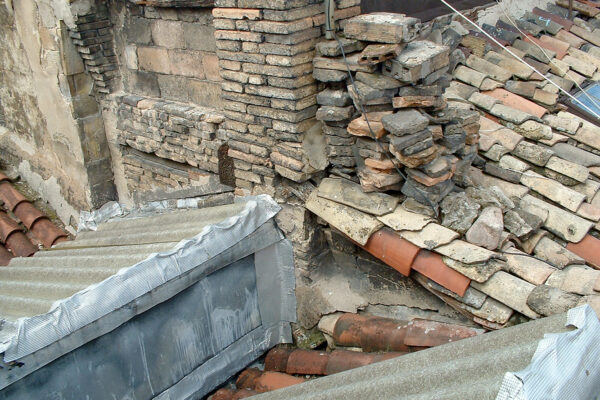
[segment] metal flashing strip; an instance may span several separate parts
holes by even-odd
[[[1,328],[5,336],[1,338],[0,351],[4,351],[4,361],[8,362],[20,360],[68,336],[80,337],[81,344],[98,336],[90,332],[84,335],[78,335],[79,330],[116,310],[121,310],[119,318],[110,317],[112,329],[145,310],[123,309],[140,297],[150,293],[200,266],[205,270],[213,259],[244,239],[270,220],[279,212],[280,208],[269,196],[263,195],[248,200],[242,212],[217,224],[208,226],[192,239],[182,241],[170,251],[151,255],[145,260],[131,267],[125,268],[107,279],[55,304],[47,314],[18,320],[11,331],[6,325]],[[145,309],[167,299],[176,293],[164,293],[164,299],[151,298]],[[295,317],[295,309],[294,315],[287,318],[292,321]],[[105,331],[111,331],[108,326]]]

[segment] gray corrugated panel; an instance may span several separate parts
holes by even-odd
[[[419,400],[432,399],[495,399],[505,372],[521,370],[529,364],[540,339],[547,333],[565,331],[566,314],[561,314],[459,341],[417,352],[372,365],[313,380],[309,382],[259,396],[256,400],[279,399],[358,399],[374,398]]]
[[[0,315],[12,319],[46,313],[53,302],[70,296],[91,285],[102,281],[114,274],[122,268],[131,266],[145,259],[151,254],[172,249],[180,240],[190,238],[200,233],[205,226],[219,222],[229,217],[239,214],[246,205],[241,203],[211,208],[180,211],[140,218],[128,218],[99,225],[98,230],[81,233],[74,241],[64,242],[34,257],[13,259],[9,266],[0,269]]]
[[[146,258],[147,256],[146,252],[138,252],[134,254],[126,255],[112,255],[104,250],[104,254],[96,256],[81,256],[75,255],[71,256],[48,258],[31,258],[27,257],[16,258],[11,261],[10,267],[49,267],[54,266],[62,268],[77,267],[100,267],[109,265],[114,266],[125,266],[132,265]]]
[[[45,282],[11,281],[3,281],[0,287],[0,296],[17,296],[26,297],[32,299],[47,300],[51,300],[68,297],[88,286],[87,284]]]
[[[30,299],[25,297],[9,296],[0,296],[0,318],[5,318],[9,320],[14,320],[21,317],[33,316],[47,312],[50,308],[54,300]]]
[[[165,243],[154,243],[142,245],[136,245],[110,246],[98,248],[61,249],[57,248],[45,249],[37,252],[32,258],[50,258],[59,257],[82,256],[104,256],[108,254],[117,256],[120,255],[125,255],[148,254],[161,252],[173,248],[178,242],[167,242]]]

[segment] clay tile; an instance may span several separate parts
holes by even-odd
[[[19,257],[28,257],[34,254],[38,249],[26,236],[22,231],[16,231],[9,236],[5,244],[7,248],[11,251],[14,256]]]
[[[256,381],[256,386],[255,390],[260,393],[271,391],[298,384],[306,381],[305,379],[277,372],[268,371],[262,374]]]
[[[338,319],[334,328],[333,337],[336,343],[344,346],[355,347],[357,346],[368,352],[373,351],[395,351],[406,352],[410,350],[404,343],[406,322],[392,320],[392,319],[371,316],[367,317],[351,314],[346,314]]]
[[[261,376],[263,372],[256,368],[248,368],[240,373],[236,381],[237,388],[244,389],[242,388],[254,389],[256,385],[256,380]]]
[[[329,375],[367,365],[382,360],[377,358],[378,355],[370,353],[364,353],[352,351],[340,350],[335,350],[330,354],[328,365],[327,363],[326,375]],[[388,353],[396,355],[406,353]]]
[[[564,46],[560,46],[553,42],[546,40],[541,40],[537,38],[531,36],[527,36],[525,40],[535,44],[545,49],[552,51],[556,53],[556,59],[562,60],[567,53],[568,47],[564,49]]]
[[[546,18],[547,18],[560,25],[564,27],[564,29],[568,30],[572,27],[573,23],[573,22],[567,19],[561,17],[557,15],[541,9],[537,7],[536,7],[532,10],[533,14]]]
[[[431,347],[440,345],[474,336],[482,332],[460,325],[443,323],[426,320],[415,319],[409,323],[405,339],[405,343],[410,346]]]
[[[286,372],[289,374],[325,375],[327,364],[329,360],[329,355],[325,352],[297,349],[291,353],[288,360]]]
[[[10,179],[4,174],[0,172],[0,183],[5,181],[10,182]]]
[[[442,260],[442,257],[438,254],[424,250],[419,253],[412,266],[413,269],[460,296],[464,296],[465,293],[470,284],[470,279],[447,266]]]
[[[588,234],[578,243],[573,243],[569,242],[566,248],[573,253],[583,258],[588,263],[597,269],[600,269],[600,240]]]
[[[4,212],[0,212],[0,240],[5,244],[10,235],[16,232],[21,231],[21,229],[17,223],[13,220]]]
[[[235,392],[232,397],[231,400],[236,400],[243,399],[259,394],[259,392],[249,389],[240,389]]]
[[[281,348],[272,348],[267,354],[265,358],[265,370],[271,371],[284,372],[286,371],[289,356],[295,349]]]
[[[501,101],[505,105],[522,111],[540,118],[547,112],[547,109],[536,104],[520,96],[501,88],[498,88],[491,91],[483,92],[482,93],[493,97]]]
[[[48,218],[45,217],[36,221],[31,228],[31,232],[36,238],[40,240],[45,247],[50,248],[60,237],[66,238],[67,234],[51,222]]]
[[[19,219],[27,228],[27,229],[31,229],[31,227],[35,222],[41,218],[44,218],[44,214],[33,206],[29,201],[19,203],[15,208],[13,212]]]
[[[213,394],[213,395],[209,397],[209,400],[231,400],[233,399],[234,391],[228,388],[222,388],[218,390]]]
[[[408,277],[413,261],[419,252],[420,248],[402,238],[393,231],[387,228],[383,228],[371,235],[366,245],[363,248],[367,251],[404,275]]]
[[[0,200],[4,201],[6,207],[12,212],[18,204],[25,201],[28,201],[13,185],[6,181],[0,183]]]
[[[7,266],[12,258],[13,258],[12,254],[2,245],[0,245],[0,266]]]

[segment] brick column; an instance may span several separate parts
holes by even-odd
[[[305,142],[306,132],[318,130],[316,136],[321,134],[315,118],[317,86],[312,76],[315,43],[323,36],[324,8],[322,1],[308,0],[215,0],[216,7],[213,11],[216,43],[222,78],[222,94],[226,119],[221,128],[228,139],[230,157],[234,159],[234,171],[237,187],[247,193],[274,193],[281,177],[297,182],[305,181],[325,167],[312,161]],[[359,14],[358,0],[340,0],[338,4],[337,19],[346,18]]]

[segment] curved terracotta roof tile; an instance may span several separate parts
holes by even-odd
[[[0,183],[6,181],[10,182],[10,178],[9,178],[4,174],[0,172]]]
[[[290,355],[295,349],[283,348],[274,348],[269,351],[265,358],[265,370],[280,372],[285,372],[287,367],[287,363]]]
[[[14,256],[19,257],[28,257],[34,254],[38,249],[26,236],[22,231],[16,231],[11,234],[6,241],[5,246],[11,251]]]
[[[413,269],[449,290],[463,297],[470,284],[471,280],[448,266],[444,263],[440,255],[423,249],[417,256],[412,265]]]
[[[372,234],[366,245],[362,248],[385,263],[404,275],[408,276],[410,272],[412,263],[419,252],[420,248],[402,238],[396,233],[388,228],[383,228]]]
[[[63,231],[55,225],[46,217],[37,220],[30,229],[32,233],[36,238],[40,240],[45,247],[50,248],[58,239],[62,238],[66,238],[68,235]]]
[[[0,245],[0,266],[4,266],[8,265],[8,264],[13,257],[11,253],[2,245]]]
[[[0,183],[0,200],[4,201],[6,208],[13,211],[17,205],[23,202],[28,201],[26,197],[17,190],[9,181],[4,181]]]
[[[569,242],[565,248],[575,254],[581,257],[588,263],[597,269],[600,269],[600,240],[588,234],[580,242],[576,243]]]
[[[236,387],[240,389],[246,388],[253,389],[256,385],[256,381],[260,376],[263,372],[255,368],[248,368],[240,373],[236,381]]]
[[[44,214],[36,208],[28,201],[17,204],[13,212],[16,216],[27,228],[27,229],[31,229],[31,226],[37,221],[42,218],[46,218]]]
[[[254,390],[260,393],[271,391],[294,385],[305,382],[306,379],[285,374],[277,372],[273,372],[267,371],[262,374],[256,381],[256,386]]]
[[[409,347],[404,343],[406,332],[407,323],[379,317],[368,317],[356,314],[345,314],[338,319],[334,328],[333,337],[336,343],[343,346],[352,347],[360,347],[365,351],[369,352],[374,351],[395,351],[406,352],[410,351]]]
[[[13,220],[4,212],[0,211],[0,239],[4,243],[6,243],[8,239],[13,233],[22,231],[17,223]]]
[[[326,375],[327,366],[329,361],[329,356],[326,352],[298,349],[290,354],[287,363],[286,373],[290,374]]]

